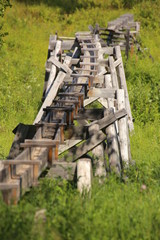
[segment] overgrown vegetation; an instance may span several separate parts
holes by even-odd
[[[6,158],[14,136],[11,131],[19,122],[32,123],[37,113],[42,95],[44,76],[44,65],[46,58],[49,35],[58,31],[58,35],[73,36],[75,31],[86,30],[89,24],[93,25],[97,22],[102,26],[106,26],[107,22],[129,11],[134,13],[136,20],[141,22],[141,29],[140,40],[143,52],[135,52],[125,64],[125,68],[132,111],[135,121],[135,133],[131,138],[132,159],[137,163],[126,172],[128,178],[125,184],[113,176],[109,177],[103,185],[99,185],[95,180],[91,196],[80,197],[75,187],[69,183],[44,179],[40,179],[40,186],[33,189],[25,195],[17,207],[8,207],[0,199],[0,239],[57,239],[131,239],[160,239],[160,159],[159,155],[160,149],[160,126],[159,122],[160,112],[160,51],[159,47],[160,37],[160,0],[136,1],[115,0],[69,1],[25,1],[12,1],[12,8],[7,10],[4,19],[4,31],[9,32],[0,54],[0,157]],[[46,213],[42,220],[35,221],[34,216],[38,209],[46,209]]]
[[[8,0],[0,0],[0,20],[2,20],[3,16],[4,18],[4,13],[7,7],[11,7],[10,1]],[[3,25],[2,21],[0,21],[0,48],[2,47],[3,43],[3,38],[8,34],[7,32],[3,32]]]

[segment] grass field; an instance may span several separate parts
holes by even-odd
[[[12,8],[7,9],[4,19],[4,30],[10,34],[4,38],[5,42],[0,52],[0,158],[4,160],[7,156],[14,137],[12,131],[19,122],[32,124],[40,105],[42,94],[49,36],[57,31],[59,36],[73,36],[76,31],[87,30],[89,24],[94,25],[97,21],[101,26],[106,26],[107,22],[118,17],[122,14],[129,12],[134,13],[136,20],[141,22],[141,32],[139,40],[144,51],[143,53],[134,53],[127,63],[124,58],[129,95],[133,114],[135,121],[135,133],[131,137],[131,145],[132,157],[137,163],[126,172],[128,179],[125,184],[114,176],[110,176],[103,185],[99,185],[95,178],[91,196],[80,197],[75,186],[65,182],[57,182],[45,179],[40,179],[40,186],[29,191],[23,198],[17,207],[6,207],[0,199],[0,239],[56,239],[96,239],[160,239],[160,126],[159,122],[160,112],[160,50],[159,46],[160,38],[160,1],[130,1],[129,9],[125,8],[127,1],[122,0],[106,1],[97,0],[89,1],[47,1],[40,2],[36,1],[12,1]],[[40,209],[46,209],[46,218],[36,223],[34,219],[35,212]]]

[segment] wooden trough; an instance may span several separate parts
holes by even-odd
[[[45,168],[50,168],[47,177],[56,178],[60,177],[70,180],[76,180],[79,192],[90,191],[93,177],[105,178],[108,171],[113,171],[120,176],[124,167],[129,165],[131,158],[129,136],[129,131],[134,131],[133,122],[129,100],[125,75],[120,46],[103,46],[100,32],[96,31],[90,31],[88,32],[77,32],[74,38],[68,39],[56,35],[50,37],[43,94],[42,105],[34,121],[33,125],[19,125],[14,129],[15,138],[11,148],[8,160],[0,161],[0,189],[7,204],[16,204],[28,188],[38,184],[38,179]],[[128,21],[132,21],[132,17],[126,16],[121,23],[116,21],[117,26],[116,30],[125,26]],[[114,27],[109,23],[110,29]],[[107,60],[105,57],[106,53],[108,56]]]

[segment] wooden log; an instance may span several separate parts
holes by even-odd
[[[88,69],[80,68],[76,68],[73,70],[80,71],[84,71],[87,72],[85,71],[92,73],[97,73],[97,70]]]
[[[114,172],[118,175],[122,174],[121,173],[121,162],[119,150],[119,146],[117,132],[116,128],[115,123],[105,129],[105,131],[107,138],[107,152],[109,160],[109,169]],[[105,111],[105,115],[108,116],[112,113],[113,115],[113,109],[106,109]]]
[[[89,66],[98,66],[100,64],[98,63],[93,63],[95,62],[91,63],[93,62],[88,63],[80,62],[80,66],[88,65]]]
[[[77,65],[79,63],[80,59],[78,58],[72,58],[71,63],[73,65]]]
[[[95,167],[95,176],[102,178],[102,177],[106,177],[106,171],[105,167],[106,165],[104,151],[104,146],[102,142],[101,144],[100,144],[92,150],[93,157],[91,158],[93,158],[93,162]],[[94,124],[90,126],[88,130],[90,136],[94,135],[95,134],[100,130],[98,124]]]
[[[121,89],[124,89],[125,93],[125,100],[126,108],[128,116],[128,121],[129,129],[130,131],[134,130],[134,128],[132,116],[131,109],[129,101],[129,97],[128,93],[126,80],[125,75],[123,64],[123,62],[121,62],[121,64],[117,67],[119,74]],[[116,57],[117,59],[121,57],[121,53],[120,48],[118,45],[116,48],[115,46],[115,51]]]
[[[127,117],[123,117],[125,118],[121,118],[118,122],[119,130],[120,146],[121,153],[122,163],[127,166],[129,165],[129,143],[128,141],[129,137],[128,132]],[[118,108],[119,110],[125,108],[125,101],[124,90],[122,89],[118,89],[117,92],[117,98]]]
[[[97,59],[99,57],[97,56],[92,55],[88,56],[84,56],[82,55],[81,54],[80,59],[87,59],[85,58],[93,59]]]
[[[87,192],[87,193],[91,190],[92,180],[92,167],[91,160],[88,158],[82,158],[78,160],[77,165],[77,184],[78,190],[79,190],[81,194]]]

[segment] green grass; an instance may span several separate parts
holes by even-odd
[[[5,38],[5,43],[0,53],[0,158],[6,158],[14,136],[11,132],[19,122],[31,124],[37,113],[42,95],[46,60],[49,36],[57,31],[59,36],[73,36],[76,31],[86,30],[89,24],[94,25],[97,21],[101,26],[106,26],[107,22],[129,11],[135,14],[136,19],[142,23],[140,38],[142,48],[149,48],[142,53],[135,53],[125,64],[126,75],[132,111],[135,121],[135,133],[130,137],[132,157],[136,164],[124,173],[128,176],[125,183],[111,174],[103,185],[99,185],[95,178],[91,195],[80,197],[75,186],[63,181],[54,181],[41,178],[39,187],[32,189],[23,197],[18,206],[7,207],[0,198],[0,239],[6,240],[15,239],[53,239],[57,240],[62,239],[117,239],[160,239],[160,151],[160,126],[159,122],[160,104],[160,83],[159,79],[160,73],[160,52],[159,45],[160,39],[159,20],[160,6],[159,1],[148,1],[135,5],[133,0],[129,2],[135,6],[128,10],[122,7],[126,4],[126,0],[102,1],[87,1],[95,3],[93,8],[84,1],[79,0],[73,6],[71,1],[54,1],[55,5],[51,6],[42,1],[38,4],[26,4],[21,1],[12,1],[12,8],[7,10],[4,20],[4,30],[10,33]],[[34,217],[36,210],[46,208],[46,221],[35,222]],[[150,53],[154,59],[154,63],[150,57]],[[147,187],[143,191],[143,186]]]

